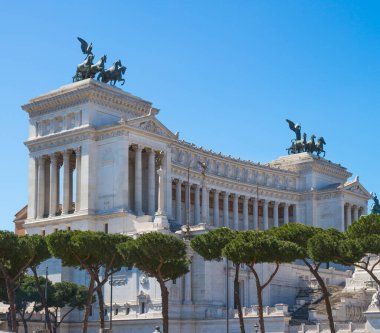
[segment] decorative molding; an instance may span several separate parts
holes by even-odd
[[[130,112],[136,116],[148,114],[152,108],[152,103],[116,88],[94,80],[89,79],[67,85],[49,93],[33,99],[28,103],[22,106],[23,110],[34,116],[41,115],[55,111],[90,102],[112,108],[124,112]],[[159,109],[154,109],[157,114]]]

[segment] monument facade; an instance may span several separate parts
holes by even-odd
[[[29,114],[29,137],[25,143],[29,151],[29,195],[25,229],[28,234],[48,234],[58,230],[72,229],[101,231],[134,235],[144,232],[155,231],[184,233],[188,224],[193,235],[223,226],[238,230],[264,229],[294,222],[300,222],[310,225],[344,230],[354,221],[367,212],[367,202],[371,195],[361,184],[358,176],[349,181],[352,174],[344,167],[307,151],[293,153],[265,164],[242,160],[211,151],[182,140],[157,119],[158,109],[148,101],[90,78],[72,83],[33,99],[22,107]],[[234,267],[227,267],[225,262],[206,262],[196,254],[191,254],[193,259],[189,273],[181,279],[170,282],[170,317],[177,332],[219,332],[227,315],[233,317],[233,288],[226,289],[227,272],[232,286]],[[160,317],[161,309],[159,289],[155,281],[136,270],[126,268],[115,275],[113,281],[113,319],[117,330],[128,324],[138,332],[150,332]],[[300,282],[310,280],[309,271],[300,265],[282,265],[278,275],[266,290],[264,297],[265,305],[272,306],[279,303],[294,305]],[[51,260],[49,270],[52,280],[72,280],[82,284],[87,282],[85,273],[61,267],[57,260]],[[242,306],[251,307],[256,301],[254,281],[250,273],[243,267],[241,275]],[[351,274],[344,271],[325,269],[322,274],[331,283],[340,283]],[[105,291],[106,309],[110,309],[108,285]],[[268,274],[268,265],[262,265],[262,274]],[[81,314],[75,314],[72,319],[79,320]],[[92,319],[98,320],[94,309]]]

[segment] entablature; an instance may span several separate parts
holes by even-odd
[[[140,116],[148,113],[152,108],[152,103],[124,91],[116,87],[112,87],[106,84],[90,79],[85,80],[66,85],[58,89],[30,100],[30,102],[22,106],[23,110],[29,113],[30,117],[44,114],[65,108],[71,107],[89,102],[91,102],[113,108],[122,112],[126,111],[131,112],[136,116]],[[157,113],[159,109],[153,108]]]
[[[283,189],[247,183],[210,174],[203,176],[201,172],[191,169],[188,175],[188,169],[182,166],[179,166],[172,163],[171,175],[173,179],[180,179],[183,181],[187,182],[188,176],[191,184],[196,184],[200,186],[206,182],[208,189],[223,191],[231,193],[238,193],[242,195],[246,195],[252,197],[259,197],[262,199],[282,199],[291,202],[298,201],[300,194],[293,189]]]
[[[229,157],[209,151],[187,144],[184,146],[182,141],[173,143],[172,148],[172,164],[187,169],[189,168],[195,172],[201,173],[201,168],[200,163],[206,163],[207,167],[207,174],[227,180],[254,185],[264,186],[281,189],[295,190],[298,176],[295,172],[283,170],[260,165],[255,163]]]

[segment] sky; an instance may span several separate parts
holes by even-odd
[[[96,62],[103,54],[107,54],[107,67],[118,59],[127,67],[126,82],[122,89],[152,102],[160,111],[158,118],[173,132],[180,131],[180,138],[215,151],[256,162],[265,163],[284,155],[293,135],[284,119],[290,119],[302,125],[302,132],[324,137],[326,142],[326,158],[347,168],[354,176],[359,175],[361,183],[371,192],[380,192],[379,146],[380,96],[380,1],[250,0],[205,0],[68,1],[4,1],[0,13],[0,125],[0,142],[2,153],[0,168],[0,229],[14,230],[13,217],[27,202],[27,164],[28,152],[24,144],[28,136],[28,116],[20,107],[32,98],[70,83],[78,64],[83,61],[78,36],[92,43]]]

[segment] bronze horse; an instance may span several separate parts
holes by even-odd
[[[93,54],[89,54],[84,61],[84,62],[78,65],[77,68],[75,76],[73,78],[73,82],[79,81],[85,79],[90,78],[90,71],[92,64],[93,66],[93,61],[94,57]]]
[[[91,65],[90,70],[90,77],[93,78],[94,78],[97,73],[104,71],[105,64],[107,60],[107,56],[105,55],[103,55],[97,63],[93,65]]]
[[[315,145],[315,151],[317,152],[317,156],[320,156],[321,153],[323,153],[323,157],[325,157],[324,145],[326,144],[326,143],[323,137],[319,137],[317,143]]]
[[[99,74],[97,78],[98,82],[101,79],[102,82],[106,83],[110,82],[111,85],[115,85],[117,81],[118,82],[122,82],[122,86],[125,82],[125,79],[121,78],[124,73],[125,75],[126,67],[122,65],[120,60],[118,60],[108,69],[101,72]]]

